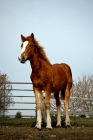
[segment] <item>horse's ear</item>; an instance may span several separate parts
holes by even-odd
[[[35,34],[31,33],[31,37],[34,41],[34,35]]]
[[[22,42],[25,42],[26,41],[26,37],[24,37],[21,33],[21,38]]]

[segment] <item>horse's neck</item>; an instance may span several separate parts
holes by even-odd
[[[40,67],[40,60],[38,56],[39,55],[35,55],[31,58],[30,62],[32,69],[33,72],[37,72]]]

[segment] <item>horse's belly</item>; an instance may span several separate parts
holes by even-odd
[[[65,80],[63,80],[59,82],[55,81],[53,84],[52,90],[53,92],[62,90],[63,89],[66,87],[67,81]]]

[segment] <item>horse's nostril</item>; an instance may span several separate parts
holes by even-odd
[[[22,57],[22,61],[25,61],[25,57],[23,55]]]
[[[24,56],[22,56],[20,60],[21,63],[25,63],[26,60]]]

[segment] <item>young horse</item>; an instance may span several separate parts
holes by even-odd
[[[70,90],[72,86],[72,75],[70,67],[66,64],[62,63],[63,64],[54,64],[52,65],[48,59],[43,49],[43,47],[41,47],[34,37],[34,36],[33,32],[30,36],[24,37],[22,34],[21,37],[22,42],[21,47],[21,53],[18,58],[21,63],[25,63],[28,59],[29,60],[32,68],[32,72],[30,77],[32,81],[33,85],[33,89],[36,99],[37,118],[36,128],[41,129],[41,123],[42,119],[41,112],[41,95],[43,90],[45,93],[45,107],[47,115],[47,124],[46,128],[52,128],[51,126],[50,107],[50,99],[51,93],[54,93],[54,96],[56,100],[57,112],[57,126],[61,126],[60,110],[60,106],[59,91],[61,91],[61,95],[64,100],[64,104],[66,115],[66,126],[70,126],[70,121],[68,112],[68,108],[70,95]]]

